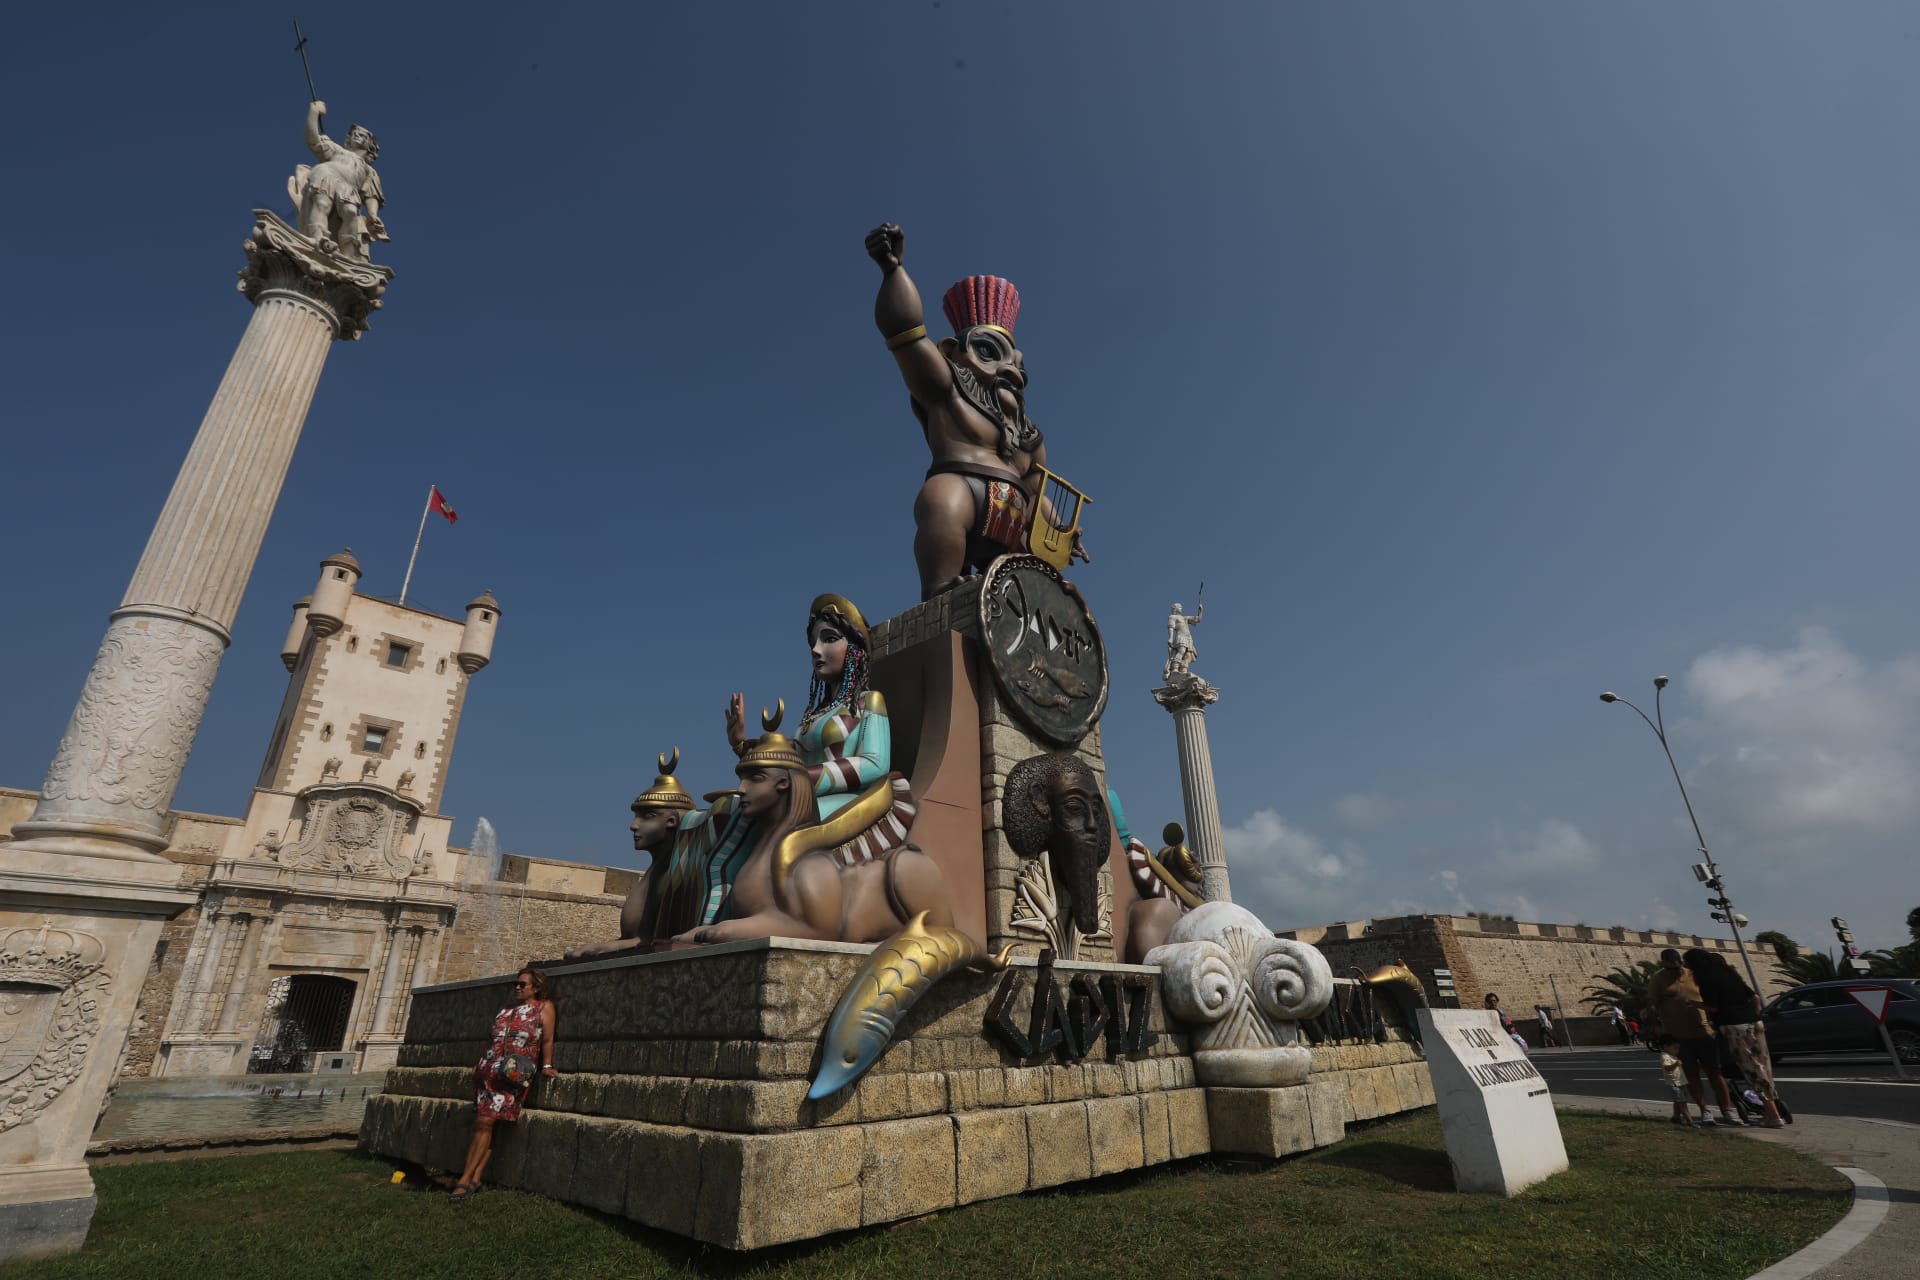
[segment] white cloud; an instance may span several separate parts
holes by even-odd
[[[1697,658],[1688,672],[1686,691],[1700,700],[1700,729],[1711,750],[1689,773],[1724,792],[1731,802],[1717,821],[1734,823],[1742,839],[1789,853],[1809,839],[1844,840],[1846,828],[1886,831],[1908,826],[1920,815],[1920,789],[1913,780],[1920,757],[1920,660],[1908,655],[1876,669],[1851,652],[1830,629],[1802,629],[1793,648],[1771,651],[1748,645],[1716,649]]]
[[[1399,816],[1400,806],[1389,797],[1378,793],[1351,793],[1337,798],[1332,805],[1332,815],[1337,824],[1351,831],[1372,831],[1391,824]]]
[[[1357,882],[1356,874],[1364,864],[1364,856],[1348,843],[1338,853],[1330,851],[1321,838],[1286,821],[1278,812],[1270,808],[1256,811],[1241,823],[1224,828],[1223,837],[1234,897],[1272,927],[1281,929],[1345,919],[1355,910],[1365,887]]]
[[[1704,653],[1690,665],[1682,689],[1695,702],[1695,717],[1675,729],[1676,748],[1709,844],[1725,863],[1732,895],[1758,928],[1776,927],[1814,945],[1824,942],[1826,915],[1844,914],[1878,946],[1901,940],[1901,917],[1920,892],[1910,866],[1920,819],[1920,655],[1907,654],[1876,664],[1853,652],[1838,634],[1826,627],[1807,627],[1787,647],[1727,646]]]
[[[1535,832],[1516,846],[1497,836],[1491,863],[1493,869],[1503,877],[1535,885],[1547,880],[1593,869],[1601,863],[1601,851],[1571,822],[1560,819],[1546,819]]]

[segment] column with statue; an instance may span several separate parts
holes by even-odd
[[[1218,700],[1219,690],[1189,669],[1197,657],[1191,629],[1202,621],[1205,606],[1196,595],[1196,614],[1186,616],[1182,603],[1174,602],[1168,620],[1168,656],[1161,685],[1152,695],[1174,718],[1187,832],[1202,876],[1204,898],[1210,901],[1231,902],[1229,879],[1204,711]]]
[[[84,1149],[120,1067],[134,1012],[163,924],[196,901],[169,858],[170,806],[328,353],[335,341],[360,338],[393,273],[368,261],[369,241],[384,240],[374,134],[356,124],[339,143],[323,133],[324,102],[308,109],[304,139],[319,163],[300,166],[289,185],[296,224],[258,208],[238,286],[254,311],[174,482],[56,748],[34,812],[0,848],[0,979],[10,995],[0,1060],[0,1260],[71,1253],[83,1244],[95,1205]]]

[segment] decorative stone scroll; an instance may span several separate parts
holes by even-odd
[[[0,1132],[33,1121],[84,1069],[88,1054],[99,1034],[110,975],[102,967],[106,946],[93,934],[43,925],[18,927],[0,936]]]
[[[1311,1068],[1311,1050],[1298,1043],[1298,1021],[1321,1014],[1332,998],[1333,982],[1330,966],[1314,946],[1277,937],[1252,912],[1229,902],[1210,901],[1184,915],[1169,933],[1169,941],[1146,954],[1145,963],[1162,967],[1163,998],[1171,1016],[1195,1025],[1193,1045],[1198,1082],[1209,1086],[1270,1087],[1304,1083]]]
[[[1077,589],[1050,565],[1031,555],[1011,555],[998,558],[988,569],[980,596],[980,633],[998,686],[1023,721],[1048,740],[1070,748],[1088,733],[1104,711],[1109,691],[1108,671],[1101,634]]]
[[[299,842],[281,847],[277,861],[293,869],[342,871],[404,879],[417,872],[416,851],[411,845],[412,825],[422,808],[418,801],[372,784],[314,784],[300,793],[308,808]]]

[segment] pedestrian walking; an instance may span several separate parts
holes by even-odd
[[[1542,1047],[1558,1047],[1558,1042],[1554,1033],[1551,1009],[1544,1005],[1536,1005],[1536,1018]]]
[[[1610,1007],[1609,1014],[1613,1028],[1623,1046],[1631,1045],[1634,1040],[1629,1028],[1629,1022],[1622,1008],[1615,1004]]]
[[[1496,1012],[1502,1030],[1524,1051],[1528,1050],[1528,1046],[1524,1038],[1519,1034],[1513,1021],[1500,1006],[1500,998],[1497,994],[1489,992],[1484,998],[1483,1007]]]

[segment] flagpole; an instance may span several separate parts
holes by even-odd
[[[411,579],[423,537],[428,517],[431,512],[432,497],[437,486],[430,484],[428,499],[424,507],[419,527],[398,601],[399,605],[404,606]]]

